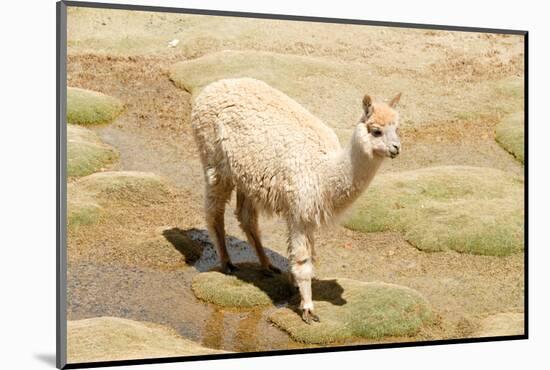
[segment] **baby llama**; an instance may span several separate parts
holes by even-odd
[[[236,192],[236,215],[250,245],[254,247],[262,267],[269,273],[281,273],[270,262],[263,249],[258,226],[258,212],[274,213],[286,219],[288,230],[288,252],[291,276],[300,293],[302,318],[307,324],[320,319],[315,313],[312,299],[311,282],[313,275],[314,233],[320,226],[328,223],[351,204],[367,187],[385,158],[397,156],[401,149],[399,134],[399,114],[393,109],[400,99],[400,93],[387,104],[374,101],[366,94],[363,99],[363,114],[356,126],[349,145],[343,149],[334,132],[299,104],[281,92],[260,81],[247,78],[219,80],[205,87],[196,99],[192,113],[192,125],[204,170],[206,189],[205,204],[206,220],[209,234],[219,253],[222,271],[229,274],[237,268],[230,261],[226,246],[224,224],[224,210],[234,188]]]

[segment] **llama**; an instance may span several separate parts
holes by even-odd
[[[234,188],[236,192],[236,216],[250,244],[255,250],[262,267],[269,273],[281,273],[270,262],[263,249],[258,224],[258,212],[278,215],[286,219],[288,230],[288,253],[291,277],[300,294],[302,319],[309,324],[320,319],[314,312],[311,288],[311,280],[313,276],[314,232],[322,225],[330,223],[366,189],[385,158],[397,156],[401,149],[398,129],[400,116],[394,109],[400,98],[400,93],[387,104],[374,101],[366,94],[363,99],[363,112],[347,148],[342,148],[337,137],[333,131],[294,100],[263,82],[248,78],[219,80],[206,86],[195,100],[191,120],[204,171],[206,188],[205,203],[206,222],[209,234],[218,251],[223,273],[232,273],[236,268],[231,262],[226,247],[224,224],[224,210]]]

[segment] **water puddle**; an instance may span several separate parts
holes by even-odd
[[[190,229],[185,231],[186,235],[192,240],[197,243],[202,247],[202,253],[200,258],[194,263],[193,267],[200,272],[208,271],[218,266],[218,260],[217,253],[210,240],[206,230],[196,229]],[[238,264],[248,262],[257,263],[257,257],[251,246],[246,242],[240,239],[231,236],[227,236],[226,241],[229,254],[232,262]],[[288,259],[277,252],[268,248],[264,248],[266,253],[273,265],[284,271],[288,271]]]
[[[172,327],[180,334],[207,347],[240,352],[273,350],[303,347],[303,345],[293,342],[287,334],[274,327],[266,318],[275,307],[260,308],[243,310],[222,308],[197,300],[191,289],[191,283],[194,276],[201,272],[210,270],[218,266],[218,258],[205,230],[191,229],[183,231],[187,236],[202,247],[202,255],[193,265],[182,269],[161,271],[150,267],[127,266],[116,263],[99,263],[91,261],[70,262],[68,272],[68,319],[73,320],[101,316],[115,316],[135,320],[152,322]],[[234,263],[257,262],[256,254],[246,242],[234,237],[228,237],[228,249]],[[288,262],[285,257],[274,251],[265,249],[273,264],[284,271],[288,270]],[[277,307],[284,307],[287,302],[278,302]]]

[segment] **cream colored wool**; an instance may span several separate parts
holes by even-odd
[[[256,249],[261,263],[265,268],[275,270],[263,252],[257,222],[257,212],[275,213],[287,220],[289,231],[289,256],[292,275],[300,290],[306,322],[312,317],[311,282],[313,267],[311,260],[313,253],[313,233],[321,225],[330,222],[365,190],[385,157],[397,155],[401,147],[397,136],[398,114],[385,103],[372,103],[367,95],[363,101],[364,113],[354,132],[349,147],[342,148],[334,132],[299,104],[281,92],[258,80],[244,78],[221,80],[206,86],[196,99],[192,113],[192,124],[204,169],[206,185],[206,217],[210,235],[218,249],[223,268],[227,271],[233,268],[225,247],[224,209],[233,189],[237,191],[237,216],[250,244]],[[395,105],[399,99],[399,94],[390,104]],[[379,129],[376,138],[372,133]]]

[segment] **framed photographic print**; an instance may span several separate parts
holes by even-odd
[[[64,1],[57,4],[58,57],[57,66],[58,158],[57,367],[74,368],[442,344],[527,338],[527,31],[264,14]]]

